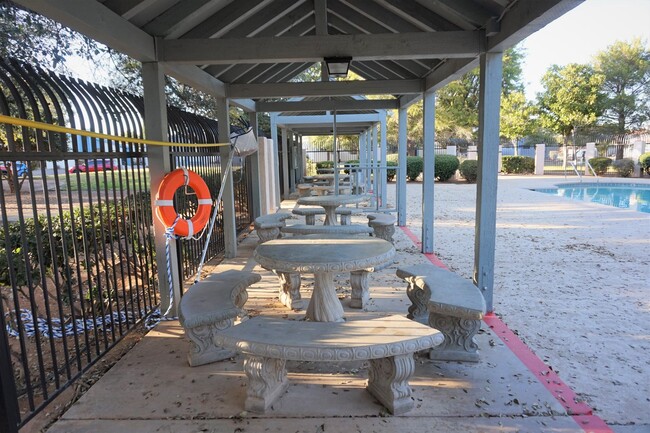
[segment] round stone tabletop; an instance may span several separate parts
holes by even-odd
[[[284,272],[310,273],[329,272],[351,272],[357,270],[372,268],[384,264],[393,258],[395,254],[395,250],[392,244],[382,239],[372,238],[353,238],[313,237],[309,236],[275,239],[259,245],[255,251],[253,257],[260,265],[269,269]]]
[[[297,203],[301,205],[330,206],[340,206],[342,205],[358,203],[367,198],[362,195],[328,195],[326,196],[316,196],[302,197],[298,199]]]

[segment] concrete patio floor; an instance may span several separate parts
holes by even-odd
[[[548,367],[535,371],[541,361],[530,354],[514,334],[505,334],[501,326],[496,333],[487,323],[504,324],[496,316],[484,323],[477,338],[481,359],[479,363],[435,362],[423,357],[416,357],[416,371],[410,382],[416,406],[404,416],[392,416],[364,389],[368,374],[363,363],[325,363],[287,362],[290,385],[287,392],[263,415],[243,411],[246,381],[242,368],[242,357],[193,368],[188,367],[186,357],[189,346],[177,321],[162,322],[152,330],[67,411],[48,431],[52,433],[75,432],[414,432],[598,432],[636,433],[648,432],[650,424],[625,425],[620,420],[612,431],[597,417],[585,412],[572,417],[565,407],[575,407],[589,412],[589,407],[568,400],[575,396]],[[405,232],[398,229],[395,235],[397,254],[393,265],[370,275],[371,299],[364,311],[349,308],[349,282],[346,275],[337,278],[337,289],[348,320],[373,315],[406,314],[409,303],[405,293],[405,283],[394,275],[396,267],[428,261]],[[249,288],[249,300],[246,307],[251,315],[278,315],[290,320],[300,320],[305,312],[288,310],[277,301],[277,277],[261,268],[250,258],[257,242],[254,232],[240,243],[237,258],[224,261],[217,267],[216,273],[227,269],[247,269],[262,274],[262,281]],[[304,275],[301,293],[305,299],[309,297],[313,284],[312,276]],[[362,223],[366,218],[355,214],[353,222]],[[286,201],[282,207],[293,208],[293,202]],[[465,253],[470,256],[474,253],[469,248]]]

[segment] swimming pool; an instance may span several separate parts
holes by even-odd
[[[621,208],[625,208],[635,210],[641,212],[650,213],[650,184],[620,183],[569,183],[565,184],[558,184],[556,188],[548,188],[532,189],[533,191],[551,194],[572,199],[596,203]]]

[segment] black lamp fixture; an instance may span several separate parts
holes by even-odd
[[[327,67],[328,75],[332,77],[343,77],[347,76],[352,58],[353,57],[325,57],[324,60]]]

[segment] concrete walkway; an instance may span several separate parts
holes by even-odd
[[[519,272],[497,273],[495,299],[496,315],[487,320],[478,336],[481,361],[475,364],[435,362],[419,357],[411,384],[417,407],[404,416],[389,416],[364,388],[368,373],[362,363],[288,363],[290,387],[269,412],[262,415],[243,412],[246,385],[240,357],[191,369],[185,358],[189,345],[178,322],[162,322],[113,367],[48,431],[53,433],[72,432],[514,432],[597,432],[638,433],[650,431],[648,410],[648,314],[648,233],[650,229],[650,215],[637,212],[603,209],[525,190],[527,184],[545,185],[553,180],[529,177],[500,179],[499,220],[497,253],[498,267],[503,263],[502,237],[510,237],[508,230],[529,224],[530,244],[511,245],[505,260],[519,267]],[[537,260],[554,264],[558,251],[545,249],[543,231],[552,232],[552,225],[570,224],[572,233],[582,236],[580,227],[607,225],[616,241],[603,243],[616,254],[616,242],[627,244],[632,269],[640,265],[639,274],[626,275],[623,281],[636,278],[636,291],[617,295],[617,304],[601,305],[597,293],[611,287],[595,276],[579,287],[583,298],[576,300],[570,287],[565,299],[547,299],[548,304],[540,302],[540,297],[561,295],[538,293],[540,286],[561,286],[546,274],[540,278],[528,273]],[[465,235],[473,230],[473,185],[436,184],[436,231],[436,251],[447,265],[463,276],[470,275],[474,241]],[[348,319],[373,315],[406,314],[408,303],[403,282],[394,275],[397,266],[428,262],[404,230],[396,230],[396,263],[370,276],[371,300],[364,312],[348,308],[350,293],[347,275],[339,275],[337,289]],[[216,270],[248,269],[262,274],[262,281],[249,289],[250,299],[246,306],[251,315],[275,315],[298,321],[305,313],[288,310],[277,301],[277,278],[249,259],[258,241],[253,233],[240,244],[238,258],[223,262]],[[575,395],[563,380],[578,388],[578,396],[594,392],[581,372],[605,361],[613,368],[639,370],[639,376],[621,378],[611,374],[608,385],[596,382],[598,392],[589,403],[624,399],[626,392],[640,393],[639,401],[599,410],[591,417],[589,406],[572,400]],[[636,342],[631,347],[623,334],[601,343],[599,313],[619,306],[627,311],[620,324],[610,321],[609,325]],[[585,317],[582,330],[566,329],[560,318],[569,315]],[[589,355],[589,340],[594,342],[599,356],[578,368],[570,359]],[[576,213],[574,220],[559,221],[551,211],[558,206]],[[530,352],[506,326],[513,322],[519,336],[527,341],[551,369]],[[421,203],[420,184],[409,184],[409,203]],[[409,208],[409,229],[419,237],[417,209]],[[623,224],[633,224],[639,237],[636,244],[620,231]],[[314,279],[303,277],[303,298],[309,298]],[[593,245],[594,238],[567,240],[567,244]],[[574,247],[581,252],[566,250],[583,260],[582,250],[594,252],[592,247]],[[635,390],[614,384],[623,380],[638,384]],[[577,215],[592,210],[591,220],[580,221]],[[366,223],[364,215],[353,215],[353,223]],[[548,227],[536,230],[541,213]],[[625,355],[632,365],[624,365],[614,357]],[[627,297],[638,303],[636,310],[628,305]],[[583,411],[571,417],[566,409]],[[593,296],[599,300],[593,303],[583,302]],[[601,417],[610,423],[611,430],[601,422]],[[285,202],[282,207],[293,207],[293,202]],[[564,272],[554,266],[552,273]],[[575,307],[568,302],[579,301]]]

